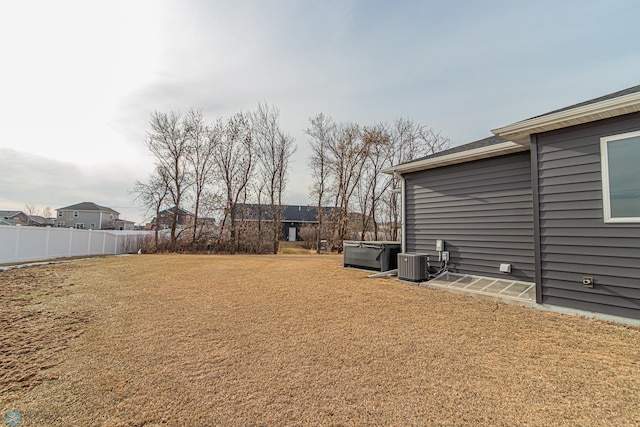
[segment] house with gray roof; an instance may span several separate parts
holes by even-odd
[[[36,226],[49,226],[54,225],[55,221],[51,218],[46,218],[39,215],[29,215],[22,211],[14,210],[0,210],[0,225],[5,225]]]
[[[318,218],[318,209],[316,206],[296,205],[283,205],[281,223],[282,230],[281,239],[287,241],[297,241],[302,240],[300,233],[301,229],[306,225],[316,225],[319,223]],[[257,220],[260,216],[263,222],[273,222],[270,205],[246,204],[238,204],[238,210],[237,217],[242,217],[246,220]],[[329,207],[323,207],[322,212],[325,222],[330,222],[335,208]]]
[[[55,225],[55,219],[53,218],[49,218],[39,215],[29,215],[29,225],[32,226],[43,226],[41,227]]]
[[[126,230],[133,230],[136,223],[119,218],[120,213],[108,207],[98,205],[92,202],[83,202],[56,209],[57,213],[55,224],[58,227],[68,227],[80,229],[88,229],[103,230],[107,229]]]
[[[424,254],[432,260],[445,262],[451,275],[457,275],[455,286],[477,287],[478,293],[487,292],[499,281],[525,287],[529,284],[536,304],[554,309],[640,320],[640,148],[640,85],[494,129],[492,136],[419,159],[387,168],[383,172],[396,175],[401,181],[403,212],[402,241],[404,254]]]
[[[16,210],[0,210],[0,225],[29,225],[29,216],[22,211]]]

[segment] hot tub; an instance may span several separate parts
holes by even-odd
[[[397,254],[401,252],[401,242],[377,241],[344,241],[343,243],[344,267],[352,267],[368,269],[382,272],[392,270],[397,268]]]

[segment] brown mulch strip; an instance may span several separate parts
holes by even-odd
[[[366,279],[367,272],[342,269],[338,256],[292,255],[264,256],[148,256],[144,255],[20,269],[0,273],[2,322],[1,417],[9,410],[21,411],[24,426],[43,425],[122,426],[277,425],[296,426],[319,425],[640,425],[640,328],[508,305],[400,283],[392,279]]]

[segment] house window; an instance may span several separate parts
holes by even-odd
[[[73,214],[74,217],[78,217],[78,211],[74,211]]]
[[[61,211],[59,212],[58,213],[58,217],[62,217],[63,216],[63,212]]]
[[[93,229],[91,230],[95,229],[95,224],[93,223],[91,224],[90,225],[90,229]]]
[[[623,223],[640,222],[640,169],[638,165],[640,158],[640,131],[628,133],[601,138],[602,181],[603,191],[603,201],[604,221],[608,223]]]
[[[84,229],[84,223],[76,223],[75,226],[76,229]]]

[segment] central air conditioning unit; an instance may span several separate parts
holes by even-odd
[[[428,256],[424,254],[400,253],[397,260],[398,268],[398,279],[418,282],[428,280]]]

